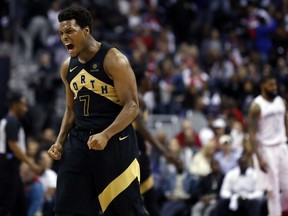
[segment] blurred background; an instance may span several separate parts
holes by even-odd
[[[248,107],[253,97],[259,93],[258,82],[262,73],[274,73],[279,81],[279,92],[283,97],[287,96],[287,84],[288,80],[287,59],[288,5],[287,0],[212,0],[102,0],[92,0],[72,1],[58,0],[54,1],[20,0],[4,0],[0,10],[0,41],[1,87],[0,103],[4,104],[6,88],[18,88],[27,95],[31,108],[29,117],[38,120],[31,125],[30,131],[33,135],[37,135],[46,128],[58,129],[65,105],[64,101],[63,86],[59,77],[59,68],[61,64],[68,56],[59,39],[57,15],[61,9],[71,5],[83,5],[91,11],[94,21],[94,28],[93,35],[97,40],[111,43],[119,48],[129,59],[133,68],[146,68],[152,83],[152,88],[144,97],[151,114],[161,115],[165,119],[171,123],[177,121],[178,117],[192,117],[194,112],[202,114],[204,122],[196,126],[197,132],[211,120],[220,116],[229,121],[234,117],[244,125]],[[5,107],[1,106],[0,113],[2,117],[5,113]],[[171,120],[171,114],[176,116]],[[160,123],[155,126],[161,127]]]

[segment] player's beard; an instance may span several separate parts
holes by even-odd
[[[269,100],[274,100],[274,99],[278,94],[276,90],[276,92],[272,92],[265,90],[266,96],[267,96]]]

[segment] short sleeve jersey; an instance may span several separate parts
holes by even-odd
[[[67,79],[71,89],[74,94],[75,112],[75,123],[77,127],[85,129],[96,129],[103,130],[111,124],[117,116],[123,107],[120,102],[116,92],[113,80],[106,73],[103,65],[104,59],[111,46],[105,43],[101,43],[101,47],[91,60],[84,64],[80,63],[77,57],[71,58],[67,74]]]
[[[0,121],[0,154],[8,154],[6,155],[12,154],[12,152],[8,144],[9,141],[13,141],[17,142],[18,145],[22,152],[26,153],[25,134],[23,127],[22,127],[20,122],[16,117],[9,115],[8,115]],[[18,160],[14,156],[15,160]]]

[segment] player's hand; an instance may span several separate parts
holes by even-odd
[[[267,173],[268,169],[267,163],[262,159],[259,159],[259,166],[262,171],[266,173]]]
[[[108,140],[107,136],[103,133],[97,133],[99,134],[91,135],[89,138],[87,142],[88,147],[89,149],[98,150],[104,150],[105,146],[106,147]]]
[[[47,152],[50,157],[55,160],[60,160],[62,155],[62,149],[63,149],[61,144],[57,143],[56,143],[52,145],[48,151],[49,152]]]

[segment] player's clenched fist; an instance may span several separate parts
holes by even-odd
[[[48,151],[48,155],[53,159],[56,160],[60,160],[62,155],[62,145],[58,143],[56,143],[52,145]]]
[[[108,139],[106,135],[103,133],[100,133],[90,136],[87,142],[88,147],[89,149],[100,150],[104,150],[105,146],[106,147]]]

